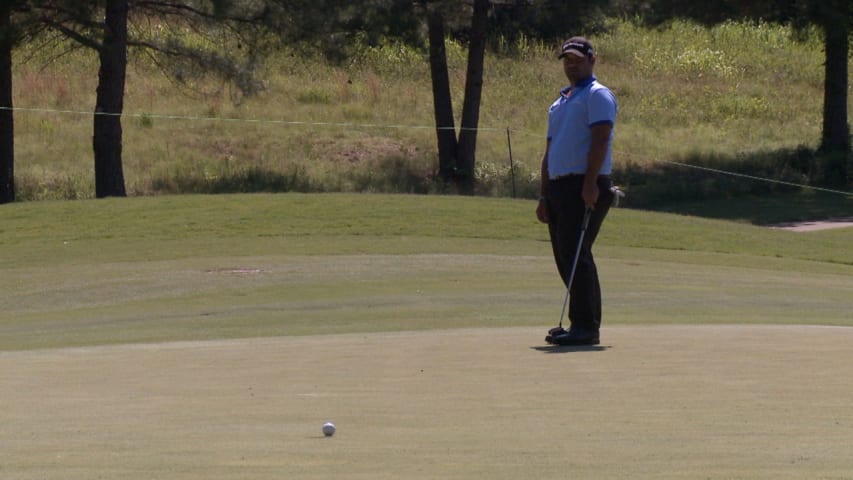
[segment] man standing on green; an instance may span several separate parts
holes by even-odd
[[[601,322],[601,294],[597,270],[591,250],[601,225],[613,200],[611,179],[613,130],[618,109],[615,97],[609,89],[598,82],[593,73],[596,58],[592,44],[584,37],[572,37],[562,44],[559,57],[570,85],[562,89],[558,98],[550,105],[546,149],[542,160],[540,197],[536,212],[537,218],[548,225],[551,242],[558,270],[564,282],[570,289],[569,317],[571,324],[569,331],[559,331],[548,337],[549,342],[561,345],[595,345],[600,343],[599,333]],[[589,220],[580,250],[576,246],[587,209],[591,210]],[[576,250],[578,255],[574,278],[568,285]]]

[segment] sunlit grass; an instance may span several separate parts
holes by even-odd
[[[334,317],[337,333],[418,329],[540,325],[556,317],[564,290],[554,267],[546,228],[534,218],[535,201],[433,195],[293,194],[184,195],[105,200],[24,202],[0,208],[0,301],[7,314],[0,319],[0,350],[78,345],[324,333],[323,326]],[[608,322],[628,324],[657,323],[779,323],[851,325],[852,229],[802,234],[730,222],[615,208],[608,216],[596,243],[596,255],[607,297]]]
[[[228,86],[211,80],[198,82],[195,91],[177,87],[139,54],[132,54],[125,103],[123,158],[127,189],[133,196],[175,191],[175,184],[199,185],[251,170],[282,174],[298,170],[316,190],[382,190],[394,181],[380,178],[383,165],[403,159],[409,174],[427,176],[437,168],[432,97],[426,54],[397,44],[362,49],[351,62],[337,66],[284,51],[266,63],[264,92],[245,99]],[[616,91],[620,105],[615,148],[618,160],[651,163],[698,154],[732,154],[816,145],[820,135],[822,92],[822,45],[814,31],[799,35],[790,28],[767,24],[749,25],[731,22],[709,29],[680,21],[657,30],[614,19],[610,33],[591,37],[599,53],[598,78]],[[16,169],[20,199],[93,197],[91,134],[97,63],[91,52],[77,50],[45,66],[42,54],[18,50],[15,69],[15,105],[20,108],[51,109],[84,113],[16,111]],[[543,150],[547,107],[566,82],[551,45],[524,39],[507,54],[487,54],[477,150],[480,172],[510,171],[506,129],[511,129],[513,163],[536,175]],[[457,129],[463,98],[466,52],[462,45],[449,41],[448,53]],[[351,180],[354,175],[364,177],[364,169],[376,169],[374,186]],[[503,189],[487,183],[480,193],[509,195],[509,181]]]

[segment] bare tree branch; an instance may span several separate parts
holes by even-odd
[[[101,43],[78,32],[68,27],[63,24],[46,17],[42,17],[41,21],[52,28],[60,32],[69,38],[87,47],[100,51],[103,46]]]
[[[72,44],[66,49],[58,53],[47,58],[43,63],[43,65],[40,71],[47,69],[50,64],[59,59],[76,51],[80,48],[85,48],[80,44]]]
[[[173,56],[180,56],[186,53],[179,50],[169,49],[164,46],[144,41],[136,40],[128,40],[127,44],[129,48],[130,47],[142,48],[154,51]]]

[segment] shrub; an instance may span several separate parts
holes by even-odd
[[[629,194],[629,206],[648,208],[684,201],[693,202],[716,198],[731,198],[748,195],[761,195],[796,192],[802,189],[798,185],[834,185],[827,180],[827,175],[839,177],[837,157],[821,155],[812,149],[802,146],[798,148],[728,156],[695,154],[680,159],[676,162],[701,168],[691,168],[671,162],[663,162],[652,164],[624,163],[615,174],[615,178]]]

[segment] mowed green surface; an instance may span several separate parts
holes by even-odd
[[[615,326],[607,329],[601,347],[580,349],[542,347],[540,328],[461,329],[423,332],[328,335],[0,353],[3,408],[0,412],[0,476],[18,480],[161,479],[468,479],[472,478],[507,479],[853,479],[853,411],[848,403],[853,393],[853,329],[847,327],[771,326]],[[333,420],[339,429],[333,438],[322,438],[321,424]]]
[[[533,202],[473,198],[352,195],[252,195],[169,197],[7,205],[0,209],[0,446],[0,478],[27,480],[114,478],[222,479],[573,478],[725,478],[730,479],[853,478],[853,411],[849,407],[853,370],[853,231],[792,233],[733,223],[614,209],[596,247],[605,297],[605,327],[600,348],[546,348],[541,338],[557,319],[563,295],[543,228],[533,220]],[[339,433],[327,440],[319,431],[324,421],[336,421]]]
[[[475,198],[362,195],[291,195],[187,196],[8,205],[0,209],[0,305],[0,350],[160,341],[494,326],[547,326],[557,321],[564,290],[556,275],[545,230],[533,217],[534,202]],[[781,323],[853,325],[853,229],[796,234],[729,222],[617,209],[608,217],[596,247],[605,297],[606,324],[686,323]]]

